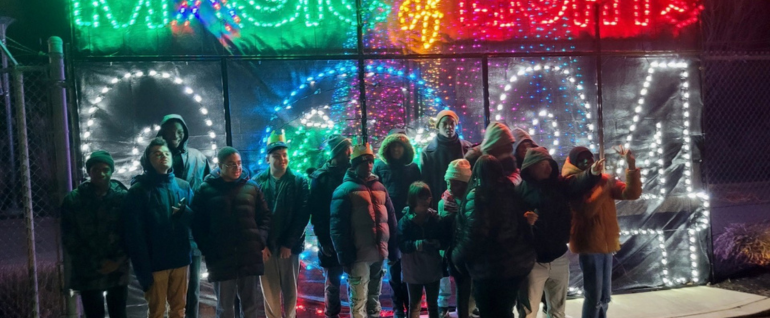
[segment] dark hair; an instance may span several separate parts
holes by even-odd
[[[163,146],[168,147],[168,143],[161,137],[154,137],[145,149],[144,153],[140,161],[141,164],[144,170],[147,171],[152,170],[152,166],[149,159],[149,152],[152,147],[159,146]]]
[[[500,161],[495,157],[491,155],[482,155],[476,162],[473,167],[472,172],[471,179],[469,183],[468,191],[469,191],[477,187],[488,189],[495,186],[504,176],[502,165]]]
[[[411,184],[408,191],[407,204],[412,210],[416,206],[419,199],[423,199],[432,197],[432,194],[430,188],[427,184],[423,182],[418,181]]]
[[[229,147],[225,147],[221,148],[217,154],[217,159],[219,163],[223,164],[227,157],[228,157],[234,154],[240,154],[240,153],[237,149],[227,146]]]
[[[511,210],[514,206],[515,202],[513,188],[513,183],[505,177],[501,162],[493,156],[489,155],[483,155],[478,159],[473,168],[471,180],[465,198],[467,199],[468,195],[471,191],[475,191],[474,213],[476,213],[480,223],[478,227],[473,230],[486,239],[495,239],[497,234],[498,229],[515,226],[515,217],[511,217]],[[464,216],[466,205],[465,199],[463,200],[462,206],[462,213]],[[479,250],[483,250],[482,246]]]

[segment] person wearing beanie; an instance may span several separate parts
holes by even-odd
[[[422,181],[429,185],[433,196],[431,208],[436,209],[439,201],[447,186],[443,177],[450,162],[456,159],[462,159],[472,146],[471,143],[460,138],[457,134],[456,130],[459,123],[459,118],[457,114],[450,110],[442,110],[436,118],[436,128],[438,132],[437,136],[423,149],[420,158],[420,168],[422,177]]]
[[[331,204],[331,220],[330,225],[331,237],[338,260],[348,276],[349,285],[348,289],[351,318],[379,317],[381,310],[379,299],[382,284],[383,262],[387,259],[391,265],[400,258],[397,237],[397,223],[394,209],[386,188],[379,182],[377,177],[371,173],[373,166],[374,154],[368,143],[355,146],[353,150],[351,167],[348,171],[343,182],[334,192]]]
[[[71,262],[67,265],[71,274],[68,288],[79,292],[82,306],[86,318],[105,317],[105,298],[110,317],[126,317],[126,308],[129,277],[129,263],[120,233],[121,211],[128,189],[119,181],[111,179],[114,169],[114,160],[107,151],[94,151],[86,161],[86,170],[90,178],[66,195],[61,206],[61,227],[64,249],[70,257]]]
[[[210,173],[211,165],[207,157],[199,150],[188,146],[189,137],[190,133],[187,125],[182,116],[175,114],[170,114],[163,117],[160,125],[161,129],[158,132],[156,137],[162,137],[167,143],[167,145],[172,154],[172,165],[175,176],[188,182],[194,191],[198,189],[206,176]],[[186,315],[187,318],[197,318],[199,309],[200,284],[201,274],[201,253],[193,239],[191,232],[190,234],[190,241],[193,254],[192,262],[190,268]]]
[[[209,174],[196,192],[191,207],[195,211],[191,227],[194,236],[205,258],[209,281],[213,283],[218,317],[235,317],[236,313],[243,313],[243,317],[256,317],[259,306],[259,276],[266,272],[262,254],[266,247],[271,218],[271,213],[264,196],[257,183],[249,179],[248,171],[243,170],[240,152],[233,147],[224,147],[217,153],[218,167]]]
[[[271,224],[266,247],[263,251],[265,266],[265,273],[260,278],[263,292],[266,317],[271,318],[282,318],[282,311],[287,318],[296,318],[297,287],[299,272],[299,255],[304,249],[305,236],[304,231],[309,219],[308,205],[309,189],[307,179],[300,174],[295,174],[289,167],[288,146],[285,141],[283,133],[278,134],[274,130],[269,138],[266,151],[269,168],[258,175],[255,180],[264,194],[268,205],[272,212]],[[283,297],[283,306],[280,305]]]
[[[481,144],[472,148],[464,157],[469,161],[471,166],[475,165],[476,160],[482,155],[488,154],[494,156],[503,166],[504,174],[516,185],[521,184],[521,179],[519,175],[519,171],[513,155],[513,145],[515,141],[514,137],[509,129],[505,124],[498,122],[491,122],[485,132],[484,138]]]
[[[402,133],[404,129],[393,129],[391,134],[384,139],[379,149],[379,159],[375,160],[374,167],[372,173],[377,176],[388,192],[395,211],[397,220],[400,220],[403,215],[403,211],[406,206],[407,197],[410,185],[421,179],[419,167],[414,163],[415,151],[408,137]],[[389,284],[391,285],[394,311],[394,317],[403,318],[409,303],[407,285],[401,281],[401,262],[397,260],[389,270]]]
[[[455,218],[460,209],[461,204],[467,190],[468,184],[471,178],[471,166],[467,159],[456,159],[450,163],[445,174],[444,178],[447,184],[447,189],[442,195],[438,207],[439,216],[447,220],[451,227],[444,232],[449,242],[453,240]],[[459,318],[467,318],[475,311],[477,311],[474,298],[472,296],[471,279],[467,273],[451,270],[449,272],[453,277],[458,291],[457,300],[457,307],[456,311]],[[450,277],[443,277],[440,282],[439,298],[438,303],[440,310],[439,318],[448,317],[449,300],[452,295],[452,289]],[[451,253],[451,247],[443,254],[445,266],[449,269],[453,269],[453,265],[449,256]]]
[[[168,318],[184,318],[187,298],[189,268],[191,263],[190,224],[192,213],[189,205],[193,198],[193,190],[189,183],[175,176],[172,167],[172,154],[165,140],[159,137],[152,140],[145,150],[141,161],[144,173],[134,178],[125,200],[124,212],[125,244],[132,263],[134,272],[144,292],[149,308],[149,318],[163,318],[168,304],[169,308]]]
[[[571,178],[562,177],[558,170],[558,166],[545,147],[535,147],[527,150],[521,169],[522,183],[514,189],[523,202],[526,211],[534,211],[536,218],[532,227],[536,254],[536,262],[520,292],[520,300],[517,305],[520,317],[533,318],[537,316],[539,300],[545,291],[549,316],[564,317],[567,292],[569,281],[569,262],[567,250],[570,235],[571,219],[570,200],[579,198],[590,191],[601,178],[604,160],[594,163],[591,168]]]
[[[513,147],[515,158],[520,169],[523,162],[528,148],[532,148],[539,147],[532,139],[532,137],[524,130],[520,128],[516,128],[512,131],[515,141]]]
[[[597,184],[585,195],[570,202],[572,210],[572,222],[569,246],[572,253],[579,254],[579,262],[583,275],[583,284],[585,292],[585,298],[581,317],[592,318],[605,317],[611,297],[612,254],[620,250],[619,236],[620,230],[617,219],[616,200],[636,200],[641,196],[642,188],[640,171],[635,165],[635,157],[629,149],[620,146],[615,149],[628,165],[625,176],[625,183],[603,173]],[[562,169],[562,176],[569,178],[575,178],[594,164],[594,158],[590,150],[584,147],[575,147],[570,153]]]
[[[330,233],[330,207],[334,190],[341,185],[350,165],[351,148],[352,143],[349,139],[339,135],[333,135],[328,137],[325,149],[333,155],[323,166],[312,173],[311,178],[308,205],[310,207],[311,221],[319,246],[318,257],[320,265],[324,270],[325,280],[325,316],[331,318],[338,318],[341,311],[340,287],[343,270],[337,259]]]

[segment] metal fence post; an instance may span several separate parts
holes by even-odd
[[[23,199],[27,241],[28,271],[30,290],[32,301],[32,318],[39,318],[40,314],[36,255],[35,248],[35,237],[33,208],[29,154],[29,145],[27,133],[27,127],[25,105],[23,72],[16,67],[13,71],[17,130],[19,158],[21,167],[21,175]]]

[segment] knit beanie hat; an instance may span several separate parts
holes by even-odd
[[[472,172],[470,164],[468,160],[464,159],[457,159],[449,163],[446,173],[444,177],[445,181],[456,180],[468,183],[470,181]]]
[[[283,149],[288,148],[288,145],[286,144],[284,132],[282,131],[278,135],[274,129],[268,139],[267,146],[267,153],[268,155],[272,152],[278,149]]]
[[[443,118],[448,116],[453,118],[456,122],[459,122],[459,117],[454,111],[448,110],[441,110],[435,118],[436,120],[435,124],[435,128],[439,128],[439,125],[442,119]]]
[[[497,153],[494,151],[500,149],[505,150],[501,152],[511,153],[513,150],[513,144],[515,140],[509,129],[505,124],[498,122],[492,122],[487,128],[481,146],[482,154]]]
[[[217,155],[217,159],[220,164],[224,162],[228,156],[235,154],[240,154],[238,150],[232,147],[227,146],[229,147],[224,147],[218,151]]]
[[[114,161],[111,155],[106,151],[101,150],[97,150],[90,154],[89,158],[86,162],[86,167],[87,171],[90,171],[91,167],[97,163],[101,162],[107,164],[110,168],[113,173],[115,170],[114,165]]]
[[[369,143],[366,143],[362,145],[356,145],[353,149],[351,160],[352,168],[354,168],[360,163],[367,159],[374,160],[374,153]]]
[[[328,137],[327,142],[327,150],[331,151],[332,155],[332,158],[337,157],[337,155],[343,152],[352,146],[352,143],[350,139],[343,137],[345,136],[335,134]]]
[[[538,147],[538,146],[532,139],[528,132],[520,128],[515,128],[512,132],[513,135],[515,140],[513,151],[516,152],[520,144],[525,141],[528,140],[532,143],[532,147]]]
[[[568,157],[570,161],[573,165],[576,164],[578,159],[579,155],[585,152],[590,153],[593,157],[593,153],[587,148],[582,146],[578,146],[573,148],[570,152]]]

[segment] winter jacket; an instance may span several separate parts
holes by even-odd
[[[193,198],[193,192],[189,184],[183,180],[175,177],[173,172],[163,175],[158,174],[153,168],[146,168],[145,174],[135,177],[126,197],[124,209],[125,223],[125,241],[127,250],[132,262],[134,271],[140,284],[146,292],[153,284],[153,272],[177,268],[189,265],[191,261],[191,249],[189,237],[190,233],[189,226],[192,216],[192,212],[188,205]],[[181,199],[185,199],[183,210],[172,215],[172,206],[179,206]]]
[[[401,134],[394,134],[386,137],[382,143],[379,152],[379,159],[375,161],[372,173],[378,176],[379,180],[387,189],[396,212],[397,219],[400,220],[402,216],[402,212],[407,203],[407,198],[409,186],[414,182],[421,180],[421,174],[418,165],[413,162],[415,153],[414,149],[406,136]],[[395,160],[390,157],[389,148],[396,143],[401,143],[404,147],[404,153],[400,160]]]
[[[320,265],[325,268],[339,266],[336,253],[332,241],[330,231],[330,216],[332,197],[335,189],[341,185],[350,165],[338,166],[332,165],[330,160],[321,168],[315,171],[311,176],[310,194],[308,201],[308,205],[311,215],[311,222],[314,232],[317,237],[319,248],[318,256]],[[325,249],[328,255],[324,253]]]
[[[237,181],[228,182],[221,178],[220,171],[218,167],[207,176],[200,188],[196,192],[192,206],[194,213],[192,225],[192,232],[205,258],[209,281],[214,282],[231,280],[241,277],[262,275],[264,271],[262,252],[266,245],[271,218],[271,212],[257,184],[249,179],[245,170]]]
[[[331,207],[331,237],[340,265],[349,266],[356,262],[368,262],[381,261],[387,258],[394,262],[399,259],[397,235],[397,223],[394,210],[386,189],[378,180],[376,176],[371,175],[364,180],[357,177],[354,171],[348,170],[343,183],[334,192]]]
[[[560,175],[557,163],[553,160],[544,147],[530,149],[523,165],[522,175],[523,181],[516,189],[516,193],[523,200],[525,211],[535,211],[538,215],[538,219],[533,227],[535,245],[537,253],[537,263],[548,263],[552,261],[566,253],[570,235],[571,219],[571,211],[568,200],[577,199],[589,191],[601,178],[590,173],[590,169],[571,178],[565,178]],[[543,181],[537,181],[530,177],[528,171],[530,164],[546,159],[551,163],[552,171],[550,178]]]
[[[305,231],[309,218],[308,206],[309,188],[307,180],[304,176],[294,174],[289,168],[279,181],[272,180],[269,169],[259,174],[255,181],[262,189],[269,207],[272,212],[272,220],[267,242],[270,249],[273,253],[280,253],[280,247],[290,248],[293,254],[299,254],[304,250],[305,236]]]
[[[447,189],[447,182],[443,179],[450,162],[454,160],[463,158],[473,145],[470,142],[460,139],[456,134],[454,138],[448,138],[438,135],[422,150],[420,161],[420,167],[422,179],[430,188],[433,196],[431,205],[432,208],[436,209],[442,193]]]
[[[520,176],[520,172],[517,167],[516,158],[512,156],[506,156],[503,158],[497,158],[500,162],[503,167],[503,171],[508,179],[516,185],[520,184],[522,180]],[[470,162],[472,168],[478,159],[484,154],[481,150],[481,145],[479,145],[471,148],[466,154],[464,158]]]
[[[451,255],[454,266],[464,268],[474,280],[498,278],[509,278],[528,275],[533,267],[536,255],[532,240],[532,231],[524,216],[525,211],[522,207],[520,198],[515,195],[514,186],[508,179],[501,179],[501,183],[488,193],[481,194],[482,188],[476,188],[469,192],[461,212],[456,215],[454,247]],[[490,214],[497,214],[494,221],[490,220]]]
[[[196,149],[188,146],[189,136],[188,126],[182,117],[176,114],[171,114],[164,116],[161,126],[171,120],[177,120],[182,124],[184,131],[184,136],[178,148],[171,151],[174,157],[180,156],[184,165],[184,169],[180,171],[175,169],[175,175],[180,178],[188,182],[195,192],[200,187],[205,177],[211,172],[210,163],[208,159],[203,153]],[[159,131],[156,137],[162,137],[161,131]]]
[[[119,286],[128,285],[129,273],[128,257],[125,250],[123,240],[120,234],[122,226],[121,218],[123,205],[128,189],[119,181],[111,180],[110,188],[104,196],[97,197],[94,185],[88,181],[83,183],[65,197],[61,207],[61,226],[64,249],[69,254],[71,261],[71,275],[68,288],[78,291],[99,290],[104,290]],[[105,275],[100,273],[104,262],[109,260],[121,264],[117,270]]]
[[[441,218],[435,210],[429,209],[428,214],[422,224],[417,224],[415,220],[416,214],[411,212],[407,206],[403,211],[404,217],[398,222],[398,245],[402,255],[401,260],[403,281],[412,284],[426,284],[433,283],[444,277],[445,268],[440,251],[448,246],[447,232],[452,230],[445,220]]]
[[[620,248],[619,237],[620,229],[618,224],[615,200],[636,200],[641,196],[642,188],[639,169],[625,171],[627,183],[615,179],[606,174],[602,174],[601,178],[595,186],[586,194],[581,197],[570,202],[572,210],[572,224],[569,247],[573,253],[602,254],[617,252]],[[562,169],[562,177],[572,178],[583,172],[569,161],[568,157]]]

